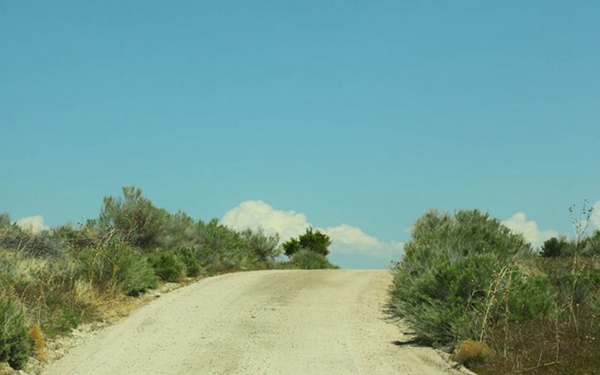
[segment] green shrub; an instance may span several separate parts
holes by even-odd
[[[311,250],[307,249],[300,249],[293,254],[290,261],[290,265],[294,268],[303,269],[334,269],[339,268],[328,261],[326,257]]]
[[[592,235],[587,238],[586,239],[583,248],[583,255],[590,256],[600,256],[600,230],[596,230]]]
[[[165,251],[152,255],[149,259],[154,269],[155,274],[165,282],[180,282],[184,275],[185,265],[173,251]]]
[[[217,219],[213,219],[208,223],[199,222],[197,227],[200,243],[197,254],[203,267],[212,272],[227,272],[237,270],[245,270],[262,268],[262,262],[258,255],[248,244],[239,233],[226,226],[219,224]]]
[[[564,256],[572,255],[573,253],[572,245],[569,243],[565,237],[558,238],[552,237],[544,242],[541,249],[540,256],[554,258]]]
[[[27,255],[38,256],[58,256],[63,250],[59,239],[56,235],[49,231],[43,231],[38,233],[34,233],[29,230],[25,230],[14,224],[0,228],[0,247],[22,252]]]
[[[88,220],[89,221],[78,229],[69,224],[63,225],[53,230],[55,236],[63,243],[65,248],[76,253],[86,248],[90,248],[97,247],[100,242],[100,234],[99,234],[94,221]]]
[[[397,287],[393,291],[393,306],[397,314],[401,314],[417,333],[420,341],[430,345],[435,343],[444,344],[470,337],[475,337],[481,330],[481,320],[478,313],[482,311],[487,291],[486,287],[490,284],[497,259],[492,255],[477,255],[453,261],[447,258],[438,258],[435,263],[429,263],[430,271],[415,278],[403,268],[404,264],[400,264],[394,275],[394,285],[403,285],[402,289]]]
[[[71,333],[72,329],[76,328],[85,321],[88,317],[86,314],[86,310],[77,310],[66,308],[56,312],[56,318],[52,321],[44,325],[44,330],[48,337],[52,338],[61,335],[66,335]]]
[[[523,274],[518,271],[514,271],[512,277],[513,289],[506,292],[509,293],[506,303],[507,307],[506,316],[510,320],[518,322],[535,318],[548,316],[553,310],[556,293],[554,288],[546,275],[540,275],[532,276],[526,279]]]
[[[270,261],[275,259],[282,253],[282,249],[279,245],[280,238],[278,234],[270,235],[266,234],[262,228],[257,229],[259,230],[254,231],[247,229],[241,232],[240,233],[241,237],[247,244],[258,256],[263,261]]]
[[[282,244],[284,250],[286,255],[291,258],[293,254],[303,249],[307,249],[312,251],[325,257],[329,254],[329,246],[331,245],[331,241],[330,237],[318,230],[317,231],[313,231],[312,227],[308,227],[305,234],[300,235],[298,238],[293,238]]]
[[[123,241],[132,246],[144,249],[147,249],[159,246],[167,222],[170,216],[166,210],[156,208],[151,201],[143,197],[141,189],[129,186],[122,188],[123,194],[123,198],[105,197],[100,215],[98,221],[99,228],[102,233],[114,233],[120,237]]]
[[[532,250],[523,237],[512,233],[497,220],[477,210],[456,212],[455,216],[430,211],[417,220],[412,231],[412,239],[405,247],[405,257],[392,270],[394,276],[391,306],[394,314],[404,318],[414,330],[419,340],[428,344],[447,344],[471,338],[477,338],[485,332],[486,326],[504,319],[525,319],[550,313],[554,296],[551,285],[545,276],[525,276],[517,265],[521,260],[532,256]]]
[[[78,267],[81,276],[87,280],[95,287],[99,287],[109,292],[118,292],[130,295],[136,295],[148,289],[156,287],[156,278],[152,267],[145,256],[135,249],[117,240],[97,248],[88,248],[81,252],[78,257]]]
[[[566,273],[556,279],[557,286],[565,303],[570,304],[574,306],[581,305],[587,302],[588,296],[597,292],[600,288],[600,272],[584,270],[576,273]]]
[[[0,248],[0,293],[5,292],[9,292],[9,289],[15,281],[17,277],[17,271],[15,267],[15,263],[14,259],[17,255],[12,251],[8,251]]]
[[[185,267],[185,274],[189,277],[195,277],[200,275],[202,271],[202,267],[198,258],[198,253],[195,249],[187,247],[181,247],[176,250],[177,257],[182,261]]]
[[[9,297],[0,296],[0,362],[8,362],[14,369],[20,369],[27,361],[32,352],[33,345],[29,337],[23,313],[14,299]]]
[[[164,250],[169,249],[173,249],[181,247],[194,248],[198,245],[199,241],[197,226],[193,219],[183,212],[179,212],[164,218],[161,231],[162,235],[157,238],[158,246],[157,247]]]

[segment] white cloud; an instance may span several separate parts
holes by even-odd
[[[527,241],[531,243],[535,247],[541,247],[546,240],[552,237],[558,237],[558,232],[551,230],[545,230],[543,231],[539,229],[537,224],[534,220],[527,221],[525,213],[521,212],[518,212],[508,219],[501,222],[512,231],[523,235]]]
[[[350,226],[346,224],[334,227],[329,227],[323,231],[332,238],[331,253],[338,255],[364,255],[397,260],[403,252],[403,244],[397,242],[387,243],[380,240],[365,233],[359,228]]]
[[[237,207],[227,212],[222,219],[221,223],[235,229],[244,229],[248,228],[255,229],[259,227],[263,228],[268,233],[279,233],[281,241],[286,241],[290,238],[295,237],[305,232],[306,228],[310,226],[305,215],[291,211],[283,211],[275,210],[273,207],[262,201],[251,200],[242,203]]]
[[[599,201],[594,204],[592,214],[590,218],[590,226],[592,230],[600,230],[600,201]]]
[[[311,225],[304,214],[293,211],[279,211],[262,201],[251,200],[242,203],[237,207],[226,213],[222,219],[221,223],[235,229],[256,228],[261,227],[268,233],[279,233],[282,242],[305,233],[306,229]],[[332,255],[358,255],[398,260],[403,252],[403,244],[395,242],[390,243],[384,242],[365,233],[361,229],[345,224],[324,229],[320,229],[328,235],[332,241],[330,251]]]
[[[45,230],[50,228],[44,224],[44,220],[42,216],[38,215],[39,216],[34,216],[22,218],[16,221],[16,224],[23,229],[28,230],[34,233],[38,233]]]

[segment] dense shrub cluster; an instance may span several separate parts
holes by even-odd
[[[0,248],[11,249],[17,250],[26,254],[39,257],[44,256],[58,256],[62,248],[62,244],[58,236],[49,231],[44,231],[40,233],[34,233],[29,230],[21,228],[15,224],[6,224],[6,221],[0,220]],[[4,217],[8,218],[8,215],[4,214]]]
[[[594,256],[600,256],[600,230],[596,230],[591,236],[582,238],[580,243],[575,239],[569,240],[564,236],[558,237],[553,237],[545,241],[540,251],[540,255],[544,257],[553,258],[561,257],[566,258],[572,257],[578,255],[589,257]]]
[[[482,374],[496,374],[522,372],[537,374],[595,374],[598,369],[598,353],[600,353],[600,326],[598,322],[600,315],[600,259],[596,257],[563,257],[553,258],[537,257],[535,261],[542,273],[546,275],[555,293],[552,317],[539,317],[501,325],[490,331],[487,340],[495,355],[491,356],[487,363],[475,365],[473,369]]]
[[[268,235],[261,230],[253,231],[249,229],[239,232],[219,223],[216,218],[207,223],[201,220],[196,222],[184,213],[171,214],[164,210],[155,207],[152,202],[142,197],[140,189],[126,186],[123,190],[123,198],[106,197],[99,219],[89,224],[103,237],[117,237],[131,246],[139,249],[146,255],[154,254],[153,258],[160,259],[157,253],[175,251],[180,261],[187,260],[190,269],[187,275],[197,274],[203,269],[209,272],[217,272],[240,269],[263,268],[281,254],[278,235]],[[197,265],[190,261],[191,256],[196,257]],[[186,249],[186,256],[180,251]]]
[[[512,233],[497,220],[476,210],[457,212],[453,215],[430,211],[417,220],[412,230],[412,240],[405,245],[406,256],[392,268],[394,279],[391,303],[392,312],[406,321],[414,330],[419,341],[428,344],[456,348],[455,357],[479,373],[494,374],[521,372],[536,373],[568,373],[575,369],[577,373],[589,372],[597,361],[600,332],[597,322],[600,311],[600,263],[593,250],[598,239],[597,233],[576,243],[560,238],[547,241],[539,254],[534,253],[523,237]]]
[[[546,279],[530,270],[526,276],[518,265],[518,259],[531,253],[531,248],[521,236],[513,234],[497,220],[491,218],[486,214],[475,210],[457,212],[454,216],[432,210],[417,220],[412,230],[412,239],[405,247],[406,255],[394,269],[393,307],[395,314],[403,317],[415,330],[418,339],[425,343],[444,345],[467,339],[477,339],[485,332],[486,324],[506,318],[516,320],[550,312],[553,296]]]

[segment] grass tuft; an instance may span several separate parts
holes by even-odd
[[[40,327],[36,322],[30,328],[29,333],[30,337],[33,342],[33,353],[35,358],[41,361],[45,361],[47,359],[46,346],[44,337]]]
[[[455,361],[467,367],[477,363],[485,363],[489,357],[491,352],[489,347],[483,342],[476,341],[472,340],[465,340],[459,345],[452,358]]]

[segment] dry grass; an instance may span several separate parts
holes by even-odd
[[[113,322],[129,315],[134,311],[146,305],[163,294],[189,284],[200,279],[200,276],[195,278],[188,278],[180,283],[159,283],[157,288],[138,297],[120,295],[116,295],[108,293],[101,294],[95,293],[94,301],[93,303],[97,311],[98,319],[110,322]]]
[[[600,374],[600,368],[598,364],[598,355],[600,351],[600,330],[592,320],[585,330],[577,331],[574,326],[574,322],[541,319],[511,325],[493,332],[488,339],[493,353],[487,363],[474,365],[471,369],[480,374],[507,374],[517,373],[558,375],[567,374]]]
[[[33,353],[35,358],[41,361],[45,361],[47,358],[46,345],[44,337],[42,331],[40,327],[36,322],[30,327],[29,334],[34,344],[33,349]]]
[[[34,323],[48,336],[52,337],[58,335],[69,333],[71,329],[85,320],[92,318],[96,315],[95,308],[92,302],[93,291],[76,275],[73,262],[63,258],[39,258],[27,256],[17,251],[9,251],[0,249],[0,266],[7,270],[0,275],[1,286],[6,294],[15,296],[24,307],[26,320],[30,326]]]
[[[14,370],[6,363],[0,363],[0,375],[13,375],[15,374],[15,370]]]
[[[542,258],[537,261],[540,269],[547,274],[557,289],[555,312],[551,316],[515,322],[506,322],[494,325],[487,333],[486,338],[492,353],[486,364],[475,364],[470,368],[478,374],[538,374],[542,375],[583,374],[600,374],[600,321],[600,261],[596,258],[580,258],[576,265],[573,258],[546,259]]]
[[[472,340],[465,340],[459,345],[454,354],[452,358],[456,362],[466,366],[470,366],[477,363],[485,363],[490,355],[491,352],[489,347],[483,342],[476,341]]]

